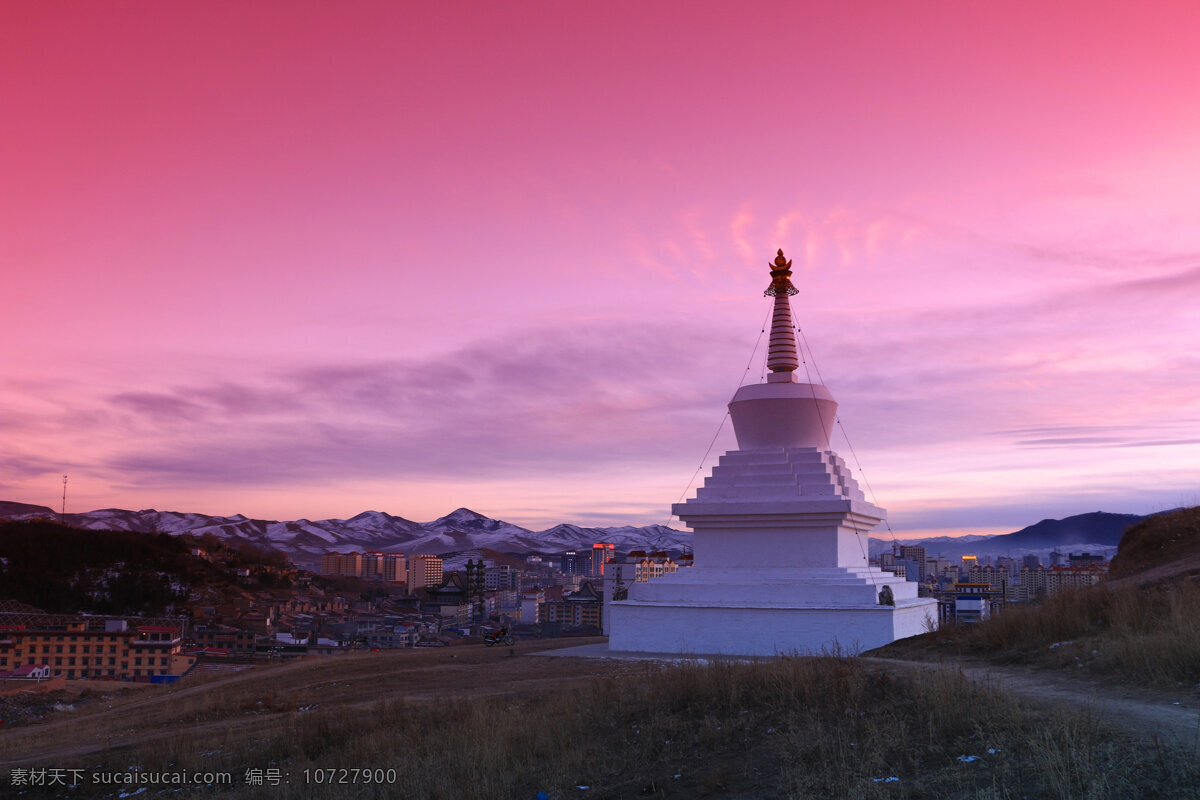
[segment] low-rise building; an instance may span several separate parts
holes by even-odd
[[[199,648],[208,650],[217,649],[226,651],[232,655],[252,655],[255,651],[255,644],[256,634],[252,631],[237,628],[229,625],[219,624],[198,624],[191,627],[190,638]]]
[[[366,635],[366,642],[370,648],[377,649],[411,648],[415,646],[420,636],[421,629],[414,625],[397,624],[391,627],[373,630]]]
[[[1003,594],[986,583],[967,582],[955,584],[953,614],[955,624],[973,624],[991,616],[993,605],[997,600],[1002,600]]]

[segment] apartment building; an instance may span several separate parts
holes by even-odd
[[[369,580],[378,580],[387,583],[406,583],[408,579],[408,564],[404,553],[371,551],[367,552],[344,553],[330,552],[322,554],[320,571],[322,575],[359,577]]]
[[[357,577],[362,575],[364,553],[347,553],[327,552],[322,555],[321,561],[320,574],[327,575],[353,576]]]
[[[408,581],[407,590],[411,593],[414,589],[428,587],[437,586],[443,583],[443,561],[439,556],[427,554],[414,554],[409,558]]]
[[[520,590],[520,571],[506,565],[486,566],[484,577],[484,588],[489,591],[498,590]]]
[[[534,624],[542,621],[540,614],[541,608],[545,601],[545,592],[540,589],[522,591],[520,601],[520,621],[524,624]]]
[[[659,551],[647,554],[641,551],[635,551],[630,553],[628,560],[633,562],[635,566],[635,582],[645,582],[666,574],[678,572],[679,565],[665,552]]]
[[[603,578],[605,573],[605,566],[609,561],[615,557],[615,545],[611,543],[593,543],[592,548],[589,576],[594,577]]]
[[[56,615],[22,615],[23,621],[16,624],[0,625],[0,671],[12,671],[31,664],[48,664],[53,675],[73,679],[117,678],[148,681],[159,676],[181,675],[195,663],[195,657],[182,654],[183,625],[142,625],[130,628],[125,620],[94,618],[71,619]]]

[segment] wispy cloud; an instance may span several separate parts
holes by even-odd
[[[41,457],[30,455],[15,455],[11,453],[0,457],[0,479],[15,481],[31,477],[37,477],[61,471],[63,466],[61,462],[57,462]]]
[[[116,408],[134,413],[151,419],[193,421],[199,420],[208,413],[204,406],[173,394],[150,392],[127,392],[113,396],[110,401]]]
[[[311,484],[332,477],[385,476],[454,479],[575,472],[585,475],[629,459],[652,461],[666,453],[695,451],[694,424],[716,417],[727,399],[721,391],[689,379],[707,359],[696,348],[724,360],[729,344],[712,339],[710,331],[653,325],[620,329],[584,328],[552,334],[537,330],[474,345],[432,360],[303,366],[280,373],[259,375],[252,382],[174,387],[170,392],[121,393],[106,400],[115,409],[140,414],[149,427],[134,447],[116,445],[104,464],[117,480],[131,485],[238,484],[246,481]]]
[[[740,254],[744,260],[749,261],[753,259],[759,249],[749,240],[748,235],[755,221],[753,215],[747,210],[743,208],[734,217],[730,226],[732,238]]]

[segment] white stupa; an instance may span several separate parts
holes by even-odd
[[[771,371],[766,383],[740,387],[729,406],[739,449],[725,453],[694,497],[673,507],[673,513],[695,532],[695,566],[629,587],[627,599],[611,603],[610,651],[747,655],[836,652],[853,654],[926,631],[937,622],[936,599],[917,597],[917,584],[868,565],[868,533],[885,518],[885,511],[866,500],[842,459],[829,449],[837,404],[825,386],[797,382],[798,350],[788,297],[798,291],[791,285],[791,264],[780,251],[771,269],[772,282],[765,294],[775,298],[767,365]]]

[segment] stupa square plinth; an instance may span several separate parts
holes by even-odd
[[[695,532],[694,567],[628,587],[628,598],[610,604],[610,650],[621,651],[742,655],[833,652],[853,654],[923,632],[936,625],[936,599],[919,597],[917,584],[870,566],[867,554],[868,533],[884,520],[886,511],[867,501],[843,460],[828,448],[838,405],[824,385],[797,382],[798,350],[788,299],[795,291],[790,282],[790,265],[780,253],[772,270],[772,285],[767,291],[775,305],[768,356],[769,381],[740,388],[729,405],[739,449],[725,453],[693,498],[673,506],[673,513]]]

